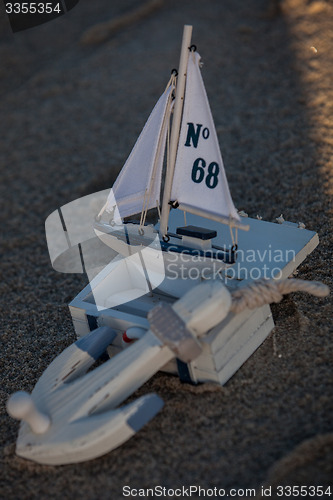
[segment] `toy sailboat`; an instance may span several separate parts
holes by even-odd
[[[95,232],[101,240],[126,257],[139,248],[150,247],[150,268],[158,257],[156,251],[163,251],[166,273],[170,262],[174,262],[177,253],[182,264],[181,253],[195,257],[196,266],[207,266],[207,260],[214,266],[218,265],[221,269],[236,262],[236,239],[231,247],[213,245],[212,240],[218,235],[215,230],[190,225],[186,225],[186,213],[195,214],[228,225],[231,229],[250,229],[241,220],[235,208],[230,194],[213,119],[200,70],[200,56],[191,42],[192,26],[185,26],[181,53],[179,75],[173,72],[167,87],[154,108],[136,144],[109,194],[107,201],[99,213],[95,225]],[[168,231],[170,207],[183,211],[185,216],[185,226],[176,228],[176,232]],[[145,225],[147,210],[156,208],[160,216],[159,230]],[[162,206],[160,210],[160,196],[162,180],[163,160],[165,150],[167,154]],[[123,221],[141,212],[140,223],[134,223],[130,220]],[[187,259],[187,267],[191,268],[193,260]],[[169,129],[172,110],[173,114],[171,133]]]
[[[149,394],[123,406],[118,406],[158,370],[178,374],[181,380],[194,383],[207,381],[224,384],[262,343],[274,327],[269,303],[292,291],[301,290],[324,296],[328,290],[321,285],[299,285],[287,279],[319,242],[317,234],[298,225],[284,221],[278,224],[247,218],[244,225],[233,204],[229,191],[215,129],[200,72],[200,57],[191,45],[191,27],[185,25],[177,85],[174,73],[148,120],[131,154],[112,189],[78,199],[53,212],[46,221],[46,233],[51,261],[56,270],[66,272],[87,272],[90,282],[69,305],[78,340],[55,359],[40,378],[31,395],[20,392],[10,397],[7,407],[9,414],[22,421],[17,442],[16,454],[44,464],[63,464],[83,461],[100,456],[125,442],[159,411],[164,403],[156,394]],[[145,224],[147,211],[153,207],[159,211],[165,148],[168,152],[160,220],[156,225]],[[111,359],[87,373],[88,369],[107,350]],[[255,287],[253,282],[259,278],[269,279],[268,283]],[[274,291],[271,300],[252,298],[256,294],[270,297],[269,290]],[[139,224],[127,219],[141,212]],[[235,229],[249,229],[240,233],[238,251]],[[169,124],[172,111],[173,115],[170,141]],[[231,234],[220,229],[229,224]],[[187,223],[182,222],[185,211]]]

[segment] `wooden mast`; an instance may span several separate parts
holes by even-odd
[[[170,143],[170,156],[167,168],[163,196],[160,225],[160,234],[162,237],[166,235],[167,231],[170,208],[169,202],[170,200],[174,172],[177,152],[181,122],[184,99],[186,76],[189,53],[189,48],[191,43],[192,29],[192,25],[185,25],[184,27],[178,75],[177,84],[175,103]]]

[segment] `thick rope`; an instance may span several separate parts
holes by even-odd
[[[235,313],[241,313],[245,308],[254,309],[273,302],[277,303],[281,301],[284,294],[300,291],[305,292],[320,297],[326,297],[329,293],[329,289],[325,284],[314,281],[307,281],[296,279],[287,279],[279,281],[262,279],[252,283],[246,287],[238,289],[232,292],[232,300],[231,311]]]

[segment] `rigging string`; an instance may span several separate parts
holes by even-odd
[[[173,69],[171,73],[171,76],[168,82],[164,91],[164,94],[168,89],[172,84],[176,89],[176,78],[178,74],[177,70]]]
[[[235,231],[235,235],[233,232],[233,228],[232,224],[228,224],[228,225],[230,232],[232,243],[232,249],[234,250],[238,248],[238,231],[236,227]]]
[[[159,200],[156,200],[156,207],[158,212],[158,216],[160,220],[161,219],[161,215],[159,203]]]
[[[170,120],[168,126],[167,131],[167,142],[166,147],[167,153],[167,157],[166,161],[167,169],[168,170],[170,163],[170,132],[171,126]],[[170,115],[170,119],[171,119],[171,113]]]
[[[96,220],[99,221],[101,219],[102,215],[106,209],[108,204],[108,200],[107,199],[106,203],[105,203],[96,217]]]
[[[143,226],[144,226],[146,220],[147,210],[148,210],[147,208],[149,197],[147,201],[147,188],[146,188],[143,200],[143,204],[141,214],[139,228],[139,232],[143,230]],[[149,193],[150,195],[150,191],[149,189]],[[151,187],[150,188],[151,190]]]

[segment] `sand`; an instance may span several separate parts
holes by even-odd
[[[319,299],[295,293],[272,307],[276,329],[224,387],[205,385],[194,387],[179,382],[178,378],[158,373],[138,393],[156,392],[165,400],[165,407],[150,424],[120,448],[96,460],[77,465],[57,467],[43,466],[19,458],[14,454],[18,423],[6,415],[5,404],[9,394],[21,388],[30,392],[46,367],[75,337],[67,305],[87,281],[84,275],[55,273],[50,264],[43,225],[48,214],[72,200],[110,186],[137,137],[172,68],[178,64],[182,25],[194,24],[193,40],[204,60],[203,74],[216,124],[233,199],[237,208],[272,221],[282,213],[285,219],[302,223],[319,234],[320,245],[299,269],[298,278],[321,280],[332,287],[332,254],[331,221],[333,138],[333,5],[324,1],[286,0],[279,3],[258,0],[164,1],[140,16],[132,15],[144,2],[134,1],[81,1],[69,14],[45,25],[13,35],[4,14],[0,21],[0,116],[1,320],[0,499],[74,498],[93,499],[123,498],[122,487],[145,488],[160,485],[170,488],[200,484],[201,488],[255,488],[259,498],[261,485],[272,485],[272,498],[276,497],[278,485],[328,485],[333,475],[331,334],[332,298]],[[100,43],[87,35],[93,26],[103,22],[112,27]],[[127,22],[113,22],[117,16],[125,16]]]

